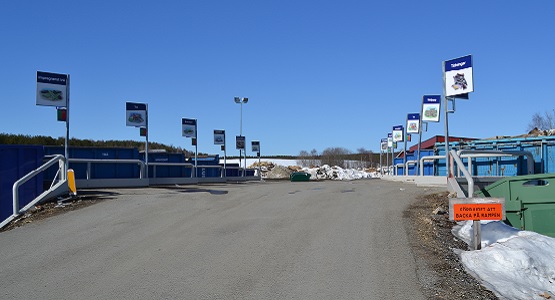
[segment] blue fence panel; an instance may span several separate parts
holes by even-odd
[[[239,168],[238,170],[239,164],[228,164],[230,163],[226,164],[226,172],[225,170],[226,177],[237,177],[241,175]],[[230,169],[231,168],[233,169]]]
[[[94,159],[139,159],[139,154],[137,148],[106,148],[84,147],[69,147],[69,158]],[[138,178],[140,170],[138,164],[95,163],[91,164],[91,179],[106,178]],[[74,169],[75,179],[86,179],[87,163],[69,162],[69,168]],[[63,147],[53,146],[44,146],[45,155],[61,154],[65,154]],[[45,176],[50,180],[54,177],[55,173],[49,171]]]
[[[459,150],[462,146],[465,149],[488,150],[515,151],[527,151],[532,154],[533,158],[534,173],[551,173],[555,172],[555,157],[553,148],[555,145],[555,136],[536,136],[538,137],[510,138],[494,140],[478,140],[461,144],[457,142],[450,143],[450,148]],[[526,175],[528,171],[528,157],[523,156],[517,157],[501,157],[479,158],[474,158],[472,171],[474,175],[481,176],[507,176]],[[437,143],[436,146],[442,156],[445,152],[444,143]],[[440,169],[440,173],[445,174],[445,164]]]
[[[137,164],[117,164],[116,169],[116,174],[117,178],[138,178],[140,173],[140,166]],[[116,159],[139,159],[139,152],[137,148],[116,148]]]
[[[100,179],[117,178],[117,167],[115,163],[98,163],[91,166],[91,178],[96,179]],[[90,150],[94,153],[93,154],[95,159],[116,159],[116,149],[99,148],[95,148]]]
[[[190,177],[192,172],[190,167],[176,166],[156,166],[156,173],[154,173],[154,166],[149,166],[149,178],[154,178],[154,174],[158,178],[169,178]],[[165,163],[169,162],[174,163],[185,163],[185,158],[183,153],[164,153],[149,153],[149,162],[158,162]],[[144,153],[141,153],[141,158],[144,162]]]
[[[434,175],[434,162],[426,161],[424,164],[424,175],[429,176]],[[394,165],[399,164],[403,164],[403,167],[399,166],[397,170],[399,175],[405,175],[405,169],[404,165],[405,161],[404,158],[394,158]],[[409,164],[408,169],[408,175],[420,175],[420,167],[417,168],[417,166],[414,162],[413,164]],[[419,159],[417,151],[407,153],[406,161],[418,161]],[[421,154],[420,158],[427,156],[435,155],[433,150],[421,150]]]
[[[12,192],[13,184],[21,178],[42,165],[44,153],[42,146],[19,145],[0,145],[0,222],[9,217],[13,212],[13,196]],[[20,208],[25,206],[43,192],[43,174],[41,173],[25,183],[19,189],[19,194]]]

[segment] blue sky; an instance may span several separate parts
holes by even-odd
[[[300,150],[323,150],[328,147],[342,147],[354,151],[362,147],[378,152],[380,140],[396,125],[405,125],[407,114],[421,111],[422,95],[443,93],[442,62],[472,53],[475,91],[468,100],[457,100],[455,113],[449,115],[449,135],[486,138],[498,135],[517,135],[525,133],[533,114],[554,110],[553,93],[555,2],[550,0],[528,1],[288,1],[2,1],[0,77],[5,107],[0,112],[0,132],[32,135],[65,136],[65,124],[57,121],[54,107],[36,106],[36,71],[71,74],[70,137],[96,140],[129,139],[141,141],[138,129],[125,126],[125,101],[147,103],[149,107],[149,140],[194,150],[190,140],[181,136],[181,117],[198,119],[198,151],[220,155],[219,147],[213,144],[213,129],[226,129],[228,154],[236,154],[234,138],[240,132],[240,106],[233,101],[233,96],[248,97],[250,102],[243,106],[243,131],[250,149],[250,140],[260,140],[262,155],[298,154]],[[430,123],[422,139],[445,133],[442,114],[441,123]]]

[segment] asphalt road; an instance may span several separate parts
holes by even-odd
[[[189,186],[162,188],[110,190],[117,196],[87,207],[43,220],[0,234],[0,298],[5,299],[423,299],[416,276],[416,269],[402,221],[402,213],[406,206],[426,190],[413,185],[376,180],[360,180],[348,182],[268,182],[241,184]]]

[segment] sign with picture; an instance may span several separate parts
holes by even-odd
[[[422,115],[421,120],[425,122],[439,122],[440,116],[440,111],[441,95],[424,95],[423,98],[422,111]]]
[[[252,152],[260,152],[260,142],[258,141],[251,141],[251,144]]]
[[[381,140],[380,147],[382,152],[385,152],[387,150],[388,146],[388,139],[386,138],[382,138]]]
[[[236,136],[236,149],[241,150],[245,150],[245,137],[243,136]]]
[[[37,71],[37,80],[36,101],[36,105],[67,107],[67,102],[68,98],[67,95],[69,88],[69,83],[68,81],[69,75],[65,74],[61,74]]]
[[[468,93],[473,92],[473,78],[472,55],[466,56],[450,60],[444,62],[444,78],[445,96],[454,96]]]
[[[392,136],[393,137],[392,133],[388,133],[387,144],[388,148],[391,148],[393,145],[393,140]]]
[[[196,138],[197,123],[197,119],[192,119],[182,118],[182,136],[189,138]]]
[[[142,127],[146,127],[147,121],[147,105],[143,103],[138,103],[126,102],[126,126]]]
[[[398,125],[393,127],[392,134],[393,142],[403,142],[404,140],[404,129],[402,125]]]
[[[407,116],[407,132],[408,134],[413,133],[419,133],[420,125],[420,114],[418,113],[409,113]]]
[[[214,145],[225,145],[225,130],[214,130]]]

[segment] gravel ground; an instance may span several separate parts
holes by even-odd
[[[485,288],[473,277],[465,272],[464,267],[461,263],[458,255],[454,253],[453,249],[470,250],[467,244],[453,235],[451,231],[456,222],[449,221],[448,210],[448,192],[431,194],[418,198],[404,213],[404,222],[416,262],[418,276],[423,292],[428,299],[498,299],[495,294]]]

